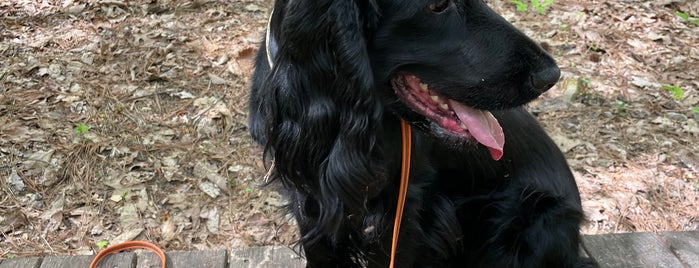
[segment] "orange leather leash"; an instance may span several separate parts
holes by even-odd
[[[403,120],[401,120],[402,140],[402,153],[401,174],[396,214],[394,222],[394,226],[392,242],[390,262],[390,268],[394,268],[395,264],[395,258],[397,247],[398,237],[407,194],[410,168],[412,140],[411,135],[411,128],[409,124]]]
[[[161,268],[166,268],[166,259],[165,255],[161,249],[157,246],[149,242],[143,241],[127,241],[109,247],[103,250],[98,253],[90,264],[89,268],[96,268],[98,263],[107,256],[116,253],[127,250],[136,249],[144,249],[149,250],[153,252],[158,255],[162,263]]]

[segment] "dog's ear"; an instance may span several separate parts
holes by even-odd
[[[264,124],[265,154],[274,158],[275,164],[274,177],[298,189],[308,198],[303,206],[308,216],[315,218],[319,233],[333,234],[337,231],[345,213],[356,213],[363,209],[374,185],[383,183],[382,155],[376,145],[381,129],[382,107],[373,94],[374,81],[366,47],[366,32],[377,15],[374,1],[357,0],[294,0],[277,2],[272,21],[272,33],[278,44],[277,54],[273,58],[274,66],[253,94],[257,96],[256,105]]]

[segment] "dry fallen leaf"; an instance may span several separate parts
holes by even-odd
[[[197,184],[197,185],[199,189],[210,197],[216,199],[221,193],[218,187],[214,184],[210,182],[206,181],[202,181]]]

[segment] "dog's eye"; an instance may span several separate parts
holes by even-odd
[[[451,2],[451,0],[439,0],[438,2],[430,4],[429,6],[429,10],[434,13],[441,13],[445,11],[450,6]]]

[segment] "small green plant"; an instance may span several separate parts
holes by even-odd
[[[672,96],[675,100],[682,101],[684,97],[684,91],[680,86],[676,84],[672,85],[662,84],[661,87],[666,90],[672,94]],[[695,114],[699,114],[699,107],[693,107],[689,109]]]
[[[586,78],[580,78],[581,81],[585,87],[589,89],[592,88],[592,83],[590,79]]]
[[[252,192],[252,188],[250,186],[246,186],[245,191],[247,193],[251,193]]]
[[[15,254],[11,253],[7,253],[6,256],[7,259],[14,259],[16,257]]]
[[[589,49],[594,52],[602,53],[605,51],[598,46],[599,45],[593,44],[591,45],[590,45]]]
[[[526,12],[528,8],[528,4],[525,3],[521,0],[510,0],[510,2],[514,4],[516,6],[516,10],[520,12]]]
[[[545,15],[545,8],[553,4],[554,0],[531,0],[531,4],[532,8],[542,15]],[[512,2],[516,7],[517,11],[522,12],[526,12],[528,9],[529,5],[522,0],[510,0],[511,4]]]
[[[75,140],[75,142],[78,142],[82,140],[82,136],[89,132],[89,128],[86,124],[82,123],[80,124],[78,124],[73,130],[74,134],[76,135]]]
[[[122,193],[121,196],[122,199],[127,199],[125,198],[129,195],[129,191],[126,191]]]
[[[230,190],[231,189],[235,189],[236,185],[236,183],[232,178],[228,178],[227,180],[227,184]]]
[[[671,93],[674,99],[679,100],[683,99],[684,92],[681,87],[680,87],[676,84],[672,85],[668,85],[664,84],[660,86]]]
[[[617,111],[620,116],[626,116],[627,114],[627,106],[625,102],[617,100],[615,103],[617,107]]]
[[[678,11],[674,13],[676,14],[675,15],[685,21],[692,23],[696,25],[699,25],[699,18],[693,17],[691,17],[688,13],[684,12],[680,12]]]
[[[75,134],[81,135],[85,134],[89,132],[89,128],[86,124],[82,123],[76,126],[73,131],[74,131]]]
[[[546,14],[545,13],[545,8],[551,5],[551,3],[552,5],[554,0],[543,0],[543,2],[542,2],[539,0],[531,0],[533,8],[542,15]]]
[[[97,246],[100,250],[105,248],[109,243],[108,241],[104,240],[97,242]]]

